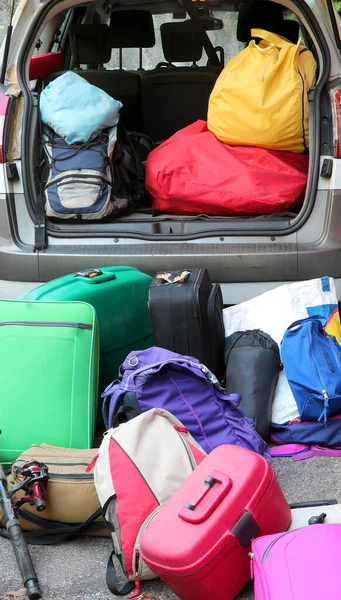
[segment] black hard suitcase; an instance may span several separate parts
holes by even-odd
[[[224,353],[225,335],[223,319],[223,301],[221,289],[219,284],[212,284],[206,269],[195,269],[170,273],[157,273],[152,282],[149,289],[149,303],[153,327],[157,345],[180,354],[192,356],[199,360],[213,372],[220,381],[224,378],[225,370]]]

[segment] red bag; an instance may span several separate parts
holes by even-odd
[[[29,77],[30,81],[44,78],[51,74],[62,70],[62,52],[50,52],[39,55],[36,55],[31,58],[29,72]]]
[[[232,600],[248,582],[251,576],[249,553],[251,549],[251,540],[256,536],[285,531],[291,522],[291,511],[270,465],[263,457],[247,449],[232,445],[222,445],[211,451],[149,524],[142,537],[140,552],[145,562],[181,600],[207,599],[218,600]]]
[[[200,120],[179,131],[149,154],[146,166],[146,186],[153,199],[152,207],[168,214],[200,214],[225,216],[248,215],[262,215],[288,211],[299,211],[303,200],[307,179],[309,156],[281,151],[272,151],[257,147],[239,146],[230,146],[219,141],[207,128],[206,122]]]

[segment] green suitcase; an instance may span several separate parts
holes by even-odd
[[[46,443],[58,446],[89,449],[93,444],[97,405],[99,345],[97,316],[92,306],[82,302],[27,302],[0,300],[0,354],[1,376],[0,417],[0,463],[11,463],[32,444]]]
[[[43,284],[22,295],[21,299],[40,301],[66,301],[74,300],[87,302],[95,308],[99,324],[100,348],[99,395],[118,375],[118,369],[130,351],[145,349],[155,344],[153,329],[148,303],[148,290],[153,278],[133,267],[120,266],[116,267],[109,266],[91,269],[68,275]],[[102,423],[101,410],[98,410],[98,423]]]

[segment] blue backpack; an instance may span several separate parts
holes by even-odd
[[[313,316],[308,318],[296,321],[289,326],[284,335],[281,345],[281,356],[285,372],[299,411],[300,419],[304,421],[327,421],[328,417],[341,414],[341,361],[340,356],[341,348],[334,336],[329,336],[322,327],[326,320],[324,316]]]
[[[142,143],[132,135],[128,136],[121,124],[93,135],[88,142],[69,144],[45,125],[43,133],[43,146],[47,161],[46,167],[48,171],[46,182],[44,182],[45,202],[46,216],[61,219],[74,219],[78,221],[112,219],[130,210],[144,200],[144,174],[142,161],[138,151]]]
[[[293,456],[295,460],[300,460],[308,458],[312,456],[341,456],[341,415],[330,418],[327,423],[315,421],[301,421],[297,419],[288,423],[280,424],[272,423],[271,428],[271,441],[280,446],[271,448],[271,456]]]

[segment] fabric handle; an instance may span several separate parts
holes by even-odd
[[[151,374],[150,375],[154,374],[160,370],[163,366],[175,364],[189,370],[193,373],[193,369],[195,369],[200,373],[214,385],[217,387],[221,387],[217,378],[206,366],[201,363],[195,363],[184,357],[176,359],[172,358],[155,363],[143,366],[137,369],[129,375],[127,383],[128,388],[131,380],[133,381],[138,375],[147,374],[145,375]],[[131,364],[130,367],[136,366],[135,364]],[[153,371],[154,368],[157,371]]]
[[[315,315],[306,318],[300,319],[292,323],[287,329],[288,330],[290,330],[306,322],[318,321],[320,324],[322,319],[324,322],[325,325],[327,321],[327,318],[322,315]]]
[[[260,38],[266,41],[279,47],[289,47],[296,46],[296,50],[300,47],[301,41],[300,37],[296,45],[288,41],[284,38],[266,30],[256,28],[252,28],[251,33],[252,37]]]

